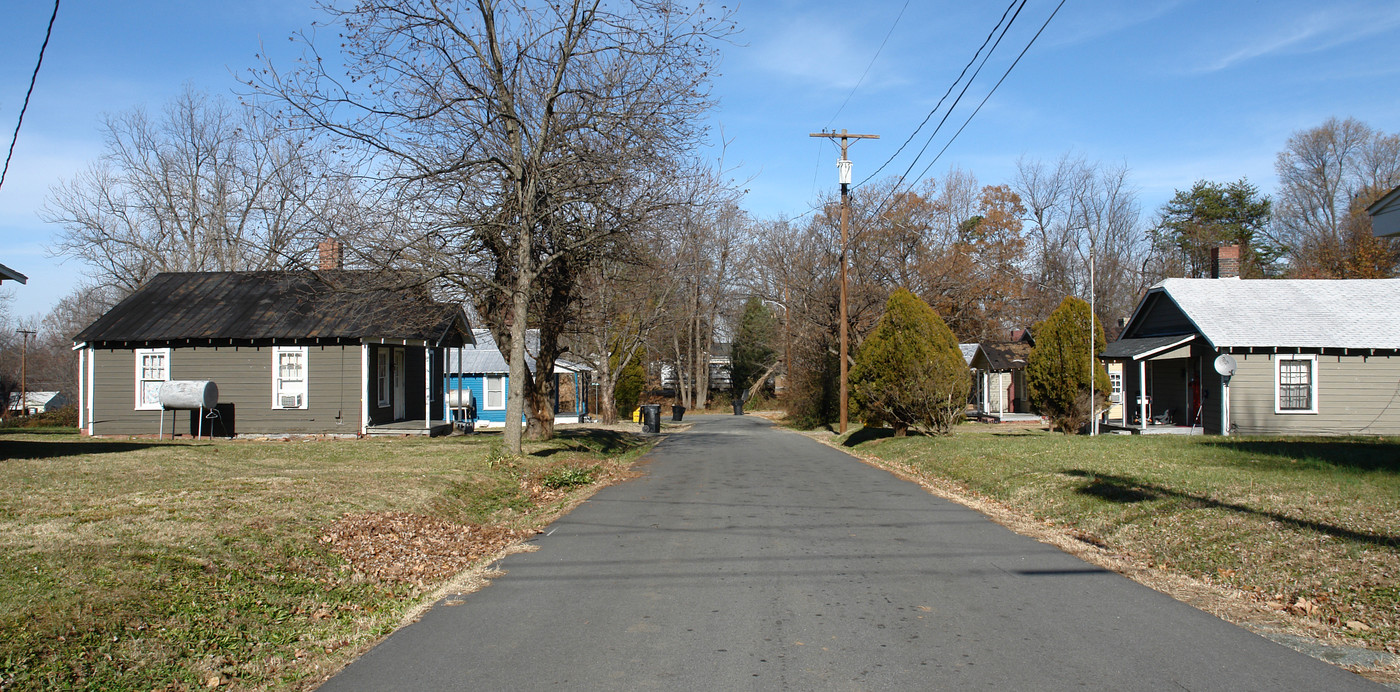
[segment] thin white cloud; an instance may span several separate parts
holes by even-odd
[[[1213,72],[1228,69],[1238,64],[1273,55],[1295,55],[1327,50],[1392,30],[1400,25],[1400,9],[1390,6],[1383,10],[1375,7],[1341,7],[1329,6],[1291,17],[1282,17],[1271,25],[1262,26],[1247,34],[1231,32],[1231,35],[1246,35],[1251,38],[1245,43],[1232,46],[1225,54],[1216,56],[1196,68],[1196,72]]]
[[[849,89],[855,86],[870,59],[868,51],[853,44],[849,33],[842,30],[839,24],[801,19],[786,23],[775,31],[753,42],[751,61],[755,67],[806,83],[834,89]],[[865,83],[870,84],[879,66],[878,62]]]
[[[1116,33],[1153,20],[1166,14],[1184,4],[1186,0],[1170,0],[1134,2],[1125,3],[1114,0],[1099,3],[1084,3],[1072,9],[1070,4],[1059,14],[1051,25],[1053,29],[1043,38],[1049,46],[1061,46],[1074,45]]]

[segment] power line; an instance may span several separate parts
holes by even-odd
[[[886,35],[879,46],[859,79],[836,112],[829,121],[825,129],[829,127],[843,111],[872,68],[889,39],[893,33],[909,4],[909,0],[906,0]]]
[[[3,169],[0,169],[0,187],[2,187],[17,141],[22,122],[33,91],[42,62],[45,51],[50,39],[53,26],[58,12],[60,0],[55,0],[54,8],[49,21],[45,37],[40,49],[38,59],[32,75],[31,80],[22,105]]]
[[[1061,0],[1055,9],[1002,76],[956,132],[918,177],[922,178],[932,166],[946,151],[990,98],[1031,47],[1063,5],[1066,0]]]
[[[958,76],[945,92],[934,107],[929,112],[920,124],[898,148],[894,153],[873,172],[856,185],[857,188],[864,184],[873,178],[898,156],[922,129],[939,109],[942,105],[948,96],[962,81],[968,70],[977,61],[983,50],[996,34],[998,29],[1002,27],[1002,23],[1006,21],[1007,15],[1011,13],[1012,8],[1016,6],[1019,1],[1024,6],[1024,0],[1012,0],[997,23],[992,29],[969,61],[964,67]],[[973,78],[978,76],[974,73]],[[970,86],[971,80],[968,81]]]

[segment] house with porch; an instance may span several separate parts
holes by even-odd
[[[452,412],[453,420],[468,427],[496,428],[504,427],[506,400],[510,385],[509,365],[488,329],[475,329],[473,343],[449,350],[446,386],[452,399],[451,392],[463,392],[455,397],[459,401],[475,401],[475,407],[463,406]],[[582,422],[587,414],[587,395],[592,372],[588,366],[559,358],[553,367],[555,424]],[[536,366],[535,358],[538,353],[539,331],[530,329],[527,333],[526,362],[532,373]]]
[[[222,436],[437,434],[450,431],[443,382],[447,350],[472,343],[472,331],[461,305],[435,302],[421,285],[385,288],[386,277],[368,272],[330,269],[319,271],[161,273],[75,336],[74,348],[79,354],[79,426],[88,435],[154,435],[188,425],[189,433]],[[163,383],[180,380],[212,381],[218,389],[218,405],[212,412],[166,411],[158,395]]]
[[[1002,342],[985,342],[976,345],[969,362],[973,375],[973,404],[978,417],[997,422],[1016,422],[1039,421],[1040,416],[1031,412],[1024,374],[1030,351],[1034,343],[1029,330],[1013,330],[1011,340]]]
[[[1200,432],[1211,434],[1400,435],[1400,307],[1394,298],[1400,294],[1400,279],[1368,280],[1247,280],[1236,278],[1188,279],[1174,278],[1164,280],[1146,292],[1117,341],[1110,344],[1099,358],[1122,366],[1122,414],[1107,421],[1111,426],[1133,432]],[[1216,369],[1219,358],[1222,370],[1234,371],[1228,378]]]

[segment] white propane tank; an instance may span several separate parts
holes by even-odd
[[[471,389],[454,389],[448,391],[448,404],[449,408],[466,408],[473,407],[475,403],[474,395]]]
[[[170,381],[162,384],[159,389],[158,399],[162,408],[168,410],[185,410],[214,409],[218,401],[218,390],[216,384],[211,381]]]

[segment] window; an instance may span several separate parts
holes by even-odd
[[[1121,372],[1115,371],[1109,373],[1111,388],[1111,393],[1110,400],[1114,403],[1121,403],[1123,390],[1123,376]]]
[[[383,408],[390,406],[390,371],[389,350],[380,348],[377,352],[377,369],[376,374],[378,406]]]
[[[161,384],[170,380],[170,348],[161,349],[136,349],[135,354],[135,410],[160,410],[159,391]]]
[[[273,360],[273,392],[272,409],[307,409],[307,403],[308,347],[274,347],[272,356]]]
[[[1316,355],[1279,355],[1276,359],[1276,413],[1317,413],[1317,380]]]
[[[503,410],[505,407],[505,377],[497,375],[487,375],[484,379],[484,390],[485,390],[483,410]]]

